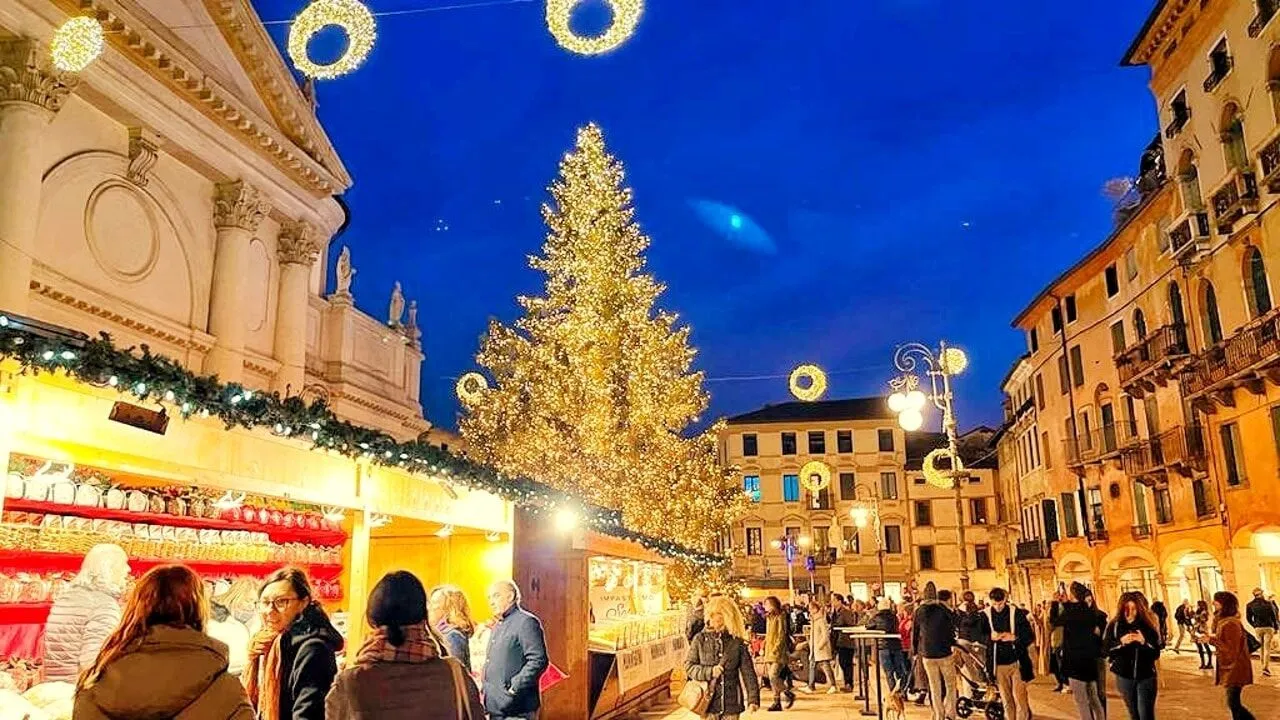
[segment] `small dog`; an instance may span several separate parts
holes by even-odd
[[[896,687],[892,689],[884,700],[886,720],[906,720],[906,712],[905,707],[906,695],[906,691],[905,687]]]

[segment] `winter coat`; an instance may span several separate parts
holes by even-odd
[[[286,720],[325,720],[325,699],[337,674],[335,654],[343,648],[343,639],[320,608],[310,604],[280,637],[280,664],[282,675],[279,682],[280,712]]]
[[[766,626],[765,641],[762,659],[768,662],[787,665],[789,653],[786,618],[780,614],[766,616]]]
[[[967,642],[988,644],[990,639],[990,631],[983,631],[986,624],[983,612],[975,605],[963,607],[957,614],[956,628],[958,638]]]
[[[856,613],[850,608],[846,606],[842,606],[833,614],[832,623],[832,628],[849,627],[856,627],[858,624]],[[837,648],[848,649],[853,649],[857,647],[857,641],[851,636],[841,632],[836,638],[835,644]]]
[[[226,646],[197,629],[157,626],[148,631],[139,645],[114,660],[105,667],[96,683],[78,693],[75,698],[73,717],[79,720],[253,720],[254,713],[241,683],[227,672],[228,659]]]
[[[1103,644],[1110,661],[1110,671],[1120,677],[1130,679],[1143,680],[1156,676],[1156,664],[1160,654],[1161,640],[1158,632],[1139,617],[1133,624],[1121,616],[1109,624],[1104,635]],[[1121,638],[1135,631],[1141,633],[1144,639],[1142,643],[1121,644]]]
[[[1256,598],[1246,605],[1246,617],[1249,625],[1257,629],[1270,628],[1274,629],[1280,627],[1274,605],[1270,602],[1263,598]]]
[[[834,654],[832,644],[831,626],[825,616],[821,612],[813,615],[809,630],[809,638],[810,656],[814,662],[832,661]]]
[[[1196,633],[1201,634],[1209,633],[1210,615],[1207,609],[1205,610],[1196,610],[1192,616],[1193,629]]]
[[[122,613],[118,598],[102,590],[74,584],[69,586],[55,599],[46,622],[44,640],[44,680],[75,683],[81,672],[93,664],[102,646],[121,620]]]
[[[1175,622],[1179,627],[1191,627],[1192,623],[1192,617],[1195,610],[1186,604],[1180,604],[1175,610],[1174,614]]]
[[[913,620],[912,641],[913,650],[927,659],[939,659],[949,657],[955,644],[956,636],[954,615],[949,608],[938,602],[926,602],[917,609]]]
[[[760,692],[759,683],[750,654],[744,641],[727,633],[704,629],[689,645],[686,661],[686,672],[689,679],[711,683],[713,668],[718,665],[724,668],[721,677],[714,683],[709,711],[710,716],[745,714],[748,705],[760,706]]]
[[[539,709],[541,703],[539,681],[549,662],[542,625],[536,616],[517,606],[512,606],[498,621],[491,632],[482,679],[485,709],[492,715],[501,716],[527,715]]]
[[[470,644],[470,637],[460,629],[452,625],[442,624],[438,628],[450,657],[457,659],[469,673],[471,669]]]
[[[1099,681],[1098,665],[1102,655],[1102,635],[1096,611],[1085,604],[1072,602],[1064,605],[1054,621],[1055,628],[1062,628],[1062,641],[1060,651],[1060,667],[1062,674],[1069,678],[1087,682]]]
[[[880,650],[900,652],[903,648],[901,637],[899,633],[899,622],[895,613],[889,609],[884,609],[878,611],[866,627],[884,633],[895,635],[895,637],[877,640],[877,645]]]
[[[1028,611],[1007,604],[1003,612],[996,610],[993,605],[978,613],[978,630],[981,643],[987,647],[986,659],[987,667],[992,668],[999,666],[1018,664],[1023,681],[1031,681],[1035,676],[1032,659],[1029,650],[1035,642],[1035,632],[1031,624]],[[1013,642],[995,641],[992,636],[1001,632],[1012,632],[1015,638]]]
[[[700,606],[691,608],[686,624],[686,640],[690,642],[700,633],[705,629],[704,607]]]
[[[1253,670],[1244,628],[1239,617],[1232,616],[1218,620],[1215,634],[1211,641],[1217,652],[1217,665],[1214,684],[1230,687],[1243,687],[1254,683]]]
[[[453,672],[449,665],[457,659],[436,658],[427,662],[375,662],[371,664],[348,666],[337,676],[326,700],[326,720],[456,720],[460,715],[456,700]],[[470,674],[464,670],[461,674],[470,717],[474,720],[482,720],[485,716],[478,689]]]

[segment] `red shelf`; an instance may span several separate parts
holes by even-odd
[[[12,603],[0,604],[0,625],[45,624],[52,606],[52,602],[43,602],[41,603]]]
[[[63,515],[87,518],[189,528],[265,532],[274,543],[303,543],[319,546],[339,546],[345,543],[347,536],[342,530],[325,529],[291,528],[271,524],[251,523],[154,513],[146,513],[12,498],[4,500],[3,507],[5,511],[24,512]]]
[[[158,565],[173,563],[181,563],[204,575],[216,576],[229,575],[246,575],[258,577],[265,577],[286,564],[305,568],[313,579],[332,581],[338,578],[343,568],[338,564],[320,564],[234,561],[164,560],[153,560],[130,558],[129,564],[133,574],[138,575]],[[77,572],[85,558],[82,554],[0,549],[0,569],[36,573],[59,572]]]

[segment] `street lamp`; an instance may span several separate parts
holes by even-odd
[[[794,536],[790,534],[785,534],[771,542],[772,547],[783,552],[786,559],[788,576],[789,604],[794,605],[796,601],[794,578],[793,563],[801,549],[809,547],[811,540],[808,536]]]
[[[898,414],[900,427],[909,432],[918,430],[924,423],[924,410],[930,400],[942,414],[942,427],[948,442],[947,448],[928,454],[923,470],[926,480],[938,487],[954,488],[960,552],[960,574],[962,590],[969,590],[969,577],[965,539],[962,486],[963,468],[959,453],[951,381],[968,367],[968,358],[962,349],[947,346],[945,342],[940,342],[937,353],[921,343],[908,343],[897,348],[894,357],[895,366],[903,374],[889,381],[893,392],[888,398],[889,409]],[[940,455],[946,455],[950,461],[949,468],[940,472],[933,464]],[[922,368],[929,381],[927,392],[916,372],[918,365]]]
[[[886,596],[886,585],[883,540],[881,532],[881,522],[878,499],[874,497],[859,499],[855,498],[849,513],[855,527],[862,530],[871,525],[876,541],[876,551],[879,569],[879,584],[881,597]],[[866,490],[865,486],[856,486],[855,497],[858,490]]]

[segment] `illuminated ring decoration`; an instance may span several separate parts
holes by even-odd
[[[789,379],[790,392],[799,400],[809,402],[818,400],[825,394],[827,387],[827,378],[825,372],[816,365],[806,364],[796,367],[792,372]],[[806,387],[800,384],[800,379],[809,379],[809,383]]]
[[[315,0],[299,13],[291,24],[287,44],[288,52],[298,70],[306,76],[318,79],[331,79],[347,74],[361,65],[372,49],[376,36],[376,25],[374,17],[370,10],[358,0]],[[322,65],[312,62],[307,53],[307,44],[319,31],[331,25],[341,28],[347,36],[347,48],[342,55],[331,63]]]
[[[922,464],[922,473],[929,484],[942,489],[952,489],[955,485],[953,475],[964,471],[963,463],[958,456],[953,456],[949,448],[938,448],[925,455]],[[936,460],[940,457],[950,457],[952,466],[950,475],[936,467]]]
[[[812,493],[817,493],[829,487],[831,482],[831,470],[828,465],[820,461],[810,461],[803,466],[800,471],[800,481],[803,487]]]
[[[546,0],[546,21],[548,29],[561,47],[577,54],[590,56],[607,53],[618,48],[634,34],[644,12],[644,0],[605,0],[612,13],[612,21],[602,34],[592,37],[585,37],[577,34],[569,27],[573,9],[586,0]]]
[[[455,386],[457,396],[464,404],[471,405],[479,401],[489,388],[486,378],[478,372],[469,372],[462,375],[458,380]]]
[[[94,18],[85,16],[77,16],[67,20],[55,31],[50,44],[51,61],[57,69],[66,72],[78,72],[85,69],[102,54],[104,47],[104,31],[99,21]]]

